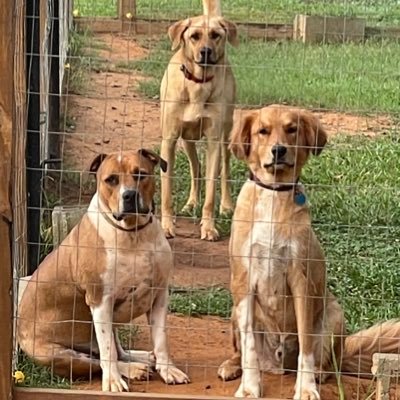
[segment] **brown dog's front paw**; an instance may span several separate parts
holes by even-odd
[[[182,371],[173,365],[165,365],[161,366],[157,366],[156,369],[159,373],[164,382],[168,384],[185,384],[190,383],[190,380],[188,376]]]
[[[228,359],[221,364],[218,370],[218,376],[221,380],[226,381],[228,381],[236,379],[241,376],[242,372],[241,365],[236,362],[230,359]]]

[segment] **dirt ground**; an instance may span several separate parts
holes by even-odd
[[[171,352],[175,361],[178,366],[188,372],[192,382],[187,385],[179,385],[169,386],[163,383],[158,375],[154,374],[149,380],[142,382],[135,382],[130,384],[130,390],[137,392],[170,393],[182,395],[232,396],[239,385],[239,380],[228,382],[223,382],[217,378],[217,370],[220,363],[230,356],[230,330],[229,323],[218,318],[211,317],[199,318],[192,318],[170,315],[168,321],[169,329],[168,333]],[[265,374],[263,378],[263,396],[268,398],[283,399],[292,398],[295,381],[295,373],[283,375]],[[370,381],[347,376],[342,376],[346,400],[359,399],[365,399],[370,393]],[[338,388],[335,377],[331,376],[328,381],[320,386],[321,399],[328,400],[338,399]],[[136,349],[150,349],[148,327],[142,327],[136,344],[134,344]],[[84,382],[76,384],[75,389],[86,389],[101,390],[101,382],[99,378],[94,378],[90,384]],[[391,399],[397,399],[393,391]]]
[[[91,160],[98,153],[159,145],[161,140],[159,125],[159,100],[144,100],[137,92],[137,83],[145,78],[135,71],[122,72],[113,67],[119,62],[132,60],[145,55],[147,51],[132,38],[120,35],[100,35],[95,39],[108,45],[110,51],[101,51],[100,56],[109,62],[110,72],[92,72],[88,91],[83,95],[69,94],[66,99],[67,112],[72,122],[65,136],[63,151],[67,168],[80,171],[87,170]],[[188,369],[192,380],[192,384],[179,386],[166,386],[156,375],[148,382],[131,384],[131,390],[135,391],[201,395],[232,395],[238,385],[238,381],[223,383],[217,379],[216,371],[218,366],[230,353],[229,322],[216,318],[191,318],[169,315],[169,340],[172,354],[178,365]],[[199,240],[199,227],[193,220],[181,218],[177,220],[177,237],[170,242],[175,255],[175,266],[171,286],[202,286],[219,285],[229,287],[229,271],[227,257],[227,238],[215,243],[210,243]],[[330,135],[339,132],[350,134],[360,133],[370,136],[384,133],[392,124],[388,116],[365,117],[329,112],[317,112]],[[264,397],[289,398],[293,395],[294,374],[282,376],[269,375],[264,377]],[[366,399],[370,382],[343,376],[346,399]],[[335,379],[331,378],[327,383],[321,386],[321,399],[328,400],[338,398],[338,390]],[[149,348],[149,337],[147,329],[142,329],[135,348]],[[85,383],[78,384],[76,388],[100,389],[99,379],[89,385]]]

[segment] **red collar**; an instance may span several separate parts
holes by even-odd
[[[204,77],[203,79],[199,79],[192,74],[183,63],[180,68],[180,69],[183,73],[186,79],[187,79],[196,83],[206,83],[211,81],[214,77],[212,74],[212,76]]]

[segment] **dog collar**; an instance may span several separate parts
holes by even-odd
[[[295,203],[300,206],[304,205],[306,202],[306,197],[304,193],[299,189],[299,177],[295,183],[268,184],[265,184],[262,182],[250,171],[249,178],[252,181],[257,185],[265,189],[282,192],[283,191],[288,191],[293,190]]]
[[[199,79],[190,72],[184,64],[182,64],[180,68],[180,69],[183,73],[186,79],[187,79],[196,83],[200,83],[198,84],[210,82],[214,77],[215,76],[210,76],[206,77],[203,79]]]
[[[107,213],[103,212],[100,213],[103,215],[107,222],[108,222],[114,227],[117,229],[127,232],[135,232],[139,231],[143,229],[147,226],[152,223],[153,218],[152,214],[150,214],[150,218],[144,224],[140,225],[136,225],[131,228],[125,228],[117,224],[111,219]]]

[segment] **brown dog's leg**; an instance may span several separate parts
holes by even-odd
[[[39,346],[37,342],[35,344],[35,354],[31,356],[39,364],[51,367],[53,372],[57,375],[63,376],[69,378],[90,377],[95,374],[102,372],[99,359],[93,358],[88,354],[73,350],[54,343],[47,343]],[[146,380],[151,373],[148,369],[148,365],[141,363],[129,363],[118,361],[118,367],[121,374],[125,377],[132,380]]]
[[[187,213],[191,213],[197,206],[200,193],[200,180],[201,176],[200,171],[200,165],[196,149],[196,145],[194,141],[189,141],[183,140],[182,143],[186,154],[189,160],[190,165],[191,181],[191,185],[190,194],[187,202],[181,212]]]
[[[232,337],[234,353],[232,357],[224,361],[220,366],[218,370],[218,377],[224,381],[228,381],[236,379],[241,376],[242,372],[241,363],[240,338],[240,333],[237,327],[237,324],[235,320],[232,314]]]
[[[214,213],[215,203],[216,182],[220,171],[221,147],[220,140],[217,135],[212,135],[207,137],[207,146],[206,169],[206,179],[205,202],[202,210],[201,231],[201,239],[212,241],[219,239],[219,234],[215,227]]]
[[[161,171],[161,224],[167,238],[175,237],[175,228],[173,216],[172,189],[172,179],[174,171],[176,139],[163,139],[161,146],[161,157],[168,163],[168,170],[165,172]]]
[[[299,355],[297,369],[297,374],[294,400],[319,400],[320,398],[317,390],[315,376],[315,357],[313,352],[314,346],[314,314],[313,310],[314,306],[314,296],[316,295],[312,289],[311,277],[304,276],[310,271],[304,271],[303,266],[295,263],[289,267],[288,274],[288,282],[293,296],[298,335],[299,347]]]
[[[232,212],[234,208],[231,196],[230,183],[230,152],[228,148],[228,135],[227,134],[221,147],[222,154],[221,183],[221,195],[220,214],[228,214]],[[226,128],[229,135],[230,128]]]

